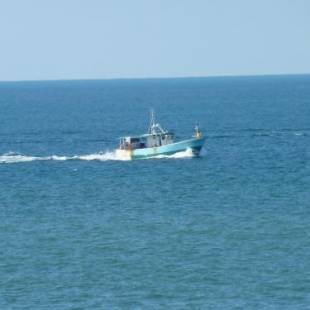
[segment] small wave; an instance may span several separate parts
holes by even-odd
[[[216,135],[209,135],[208,138],[211,139],[217,139],[228,138],[232,138],[237,137],[237,135],[229,134],[222,134],[218,135],[214,134]]]
[[[307,136],[309,135],[305,132],[295,132],[294,135],[297,136]]]
[[[269,137],[271,138],[285,136],[309,136],[310,134],[309,130],[307,129],[275,129],[277,130],[271,129],[243,129],[241,130],[231,130],[230,132],[224,133],[225,132],[218,133],[214,132],[208,134],[207,139],[227,139],[244,138],[248,137],[261,138]]]

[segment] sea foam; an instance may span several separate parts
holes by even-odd
[[[93,161],[125,161],[132,160],[126,155],[116,151],[107,151],[105,152],[101,152],[90,154],[82,155],[66,156],[62,155],[38,156],[24,155],[12,152],[7,153],[0,156],[0,163],[4,164],[21,163],[37,161],[68,161],[72,160]],[[184,158],[189,158],[195,156],[189,148],[188,150],[171,155],[158,155],[149,158],[156,159],[169,158],[173,159]]]

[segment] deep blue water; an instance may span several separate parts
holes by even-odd
[[[0,82],[0,309],[306,309],[310,309],[310,75],[297,76],[243,77],[181,79],[32,82]],[[118,137],[125,134],[146,132],[150,107],[155,109],[158,119],[163,126],[176,132],[180,139],[192,135],[195,122],[199,123],[207,138],[201,158],[171,158],[130,161],[113,160]]]

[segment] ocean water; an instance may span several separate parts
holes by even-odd
[[[0,309],[306,309],[310,309],[310,75],[292,76],[238,77],[214,78],[130,80],[22,82],[0,83]],[[119,136],[145,132],[148,126],[150,108],[154,108],[159,122],[166,128],[174,130],[180,139],[192,135],[194,125],[198,122],[207,138],[201,157],[193,158],[186,153],[174,156],[136,161],[123,160],[114,154]]]

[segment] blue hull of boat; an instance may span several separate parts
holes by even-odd
[[[198,156],[203,145],[205,141],[204,137],[200,138],[194,138],[170,144],[157,147],[149,148],[137,149],[132,151],[131,156],[132,159],[139,159],[157,156],[160,155],[171,155],[180,152],[188,150],[186,149],[191,149],[194,155]]]

